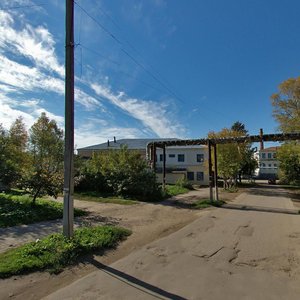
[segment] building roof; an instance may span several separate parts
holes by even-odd
[[[280,147],[281,146],[277,146],[275,147],[271,147],[265,148],[262,150],[259,151],[261,152],[276,152]]]
[[[115,149],[119,149],[123,146],[127,146],[128,149],[135,150],[145,150],[147,146],[148,143],[153,142],[166,141],[170,141],[179,140],[175,138],[170,138],[168,139],[124,139],[116,140],[116,142],[112,141],[107,142],[82,148],[76,149],[79,150],[104,150]]]

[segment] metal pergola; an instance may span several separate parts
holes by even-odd
[[[237,144],[260,142],[260,143],[267,142],[289,141],[294,140],[300,140],[300,132],[292,133],[267,134],[263,134],[263,130],[260,129],[260,135],[248,135],[237,137],[215,138],[190,139],[184,140],[174,140],[150,142],[147,146],[147,154],[150,159],[151,165],[154,170],[156,170],[156,149],[160,147],[163,151],[163,160],[162,181],[163,187],[165,187],[166,181],[166,147],[175,146],[207,145],[208,149],[208,166],[209,180],[210,196],[210,200],[213,201],[213,186],[214,188],[215,200],[218,201],[218,191],[217,180],[218,176],[217,165],[217,145],[220,144],[239,143]],[[214,168],[215,172],[212,171],[212,147],[214,150]]]

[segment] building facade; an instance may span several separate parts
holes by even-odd
[[[255,172],[255,175],[260,179],[277,179],[278,177],[279,166],[279,162],[277,159],[277,152],[279,148],[280,147],[268,147],[270,148],[265,148],[261,149],[255,153],[255,158],[257,159],[258,163],[258,167]]]
[[[166,183],[174,184],[181,179],[187,179],[190,183],[200,185],[208,185],[209,181],[208,172],[208,150],[206,146],[178,146],[174,147],[166,147]],[[139,152],[143,158],[148,160],[147,153],[147,147],[148,143],[158,141],[175,140],[177,139],[123,139],[117,140],[115,137],[112,141],[108,141],[105,143],[95,145],[77,149],[78,155],[85,158],[92,158],[93,153],[109,151],[110,150],[119,150],[122,146],[126,146],[130,150]],[[156,153],[156,167],[157,181],[162,183],[163,161],[163,154],[162,149],[157,148]]]

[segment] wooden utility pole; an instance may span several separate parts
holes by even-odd
[[[212,203],[213,199],[213,186],[212,169],[212,165],[211,148],[212,148],[211,146],[211,142],[209,139],[207,143],[208,147],[208,162],[209,184],[210,200]]]
[[[73,174],[74,146],[74,0],[66,0],[66,28],[65,73],[65,140],[64,163],[64,197],[63,220],[63,233],[66,237],[70,238],[73,234],[74,211],[73,204],[74,181]]]
[[[164,144],[163,149],[163,188],[165,191],[166,179],[166,147]]]
[[[215,200],[217,201],[219,200],[218,193],[218,178],[217,161],[217,144],[213,144],[214,154],[214,181],[215,191],[214,189],[215,195]]]

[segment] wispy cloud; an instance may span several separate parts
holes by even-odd
[[[0,92],[5,98],[6,105],[15,105],[15,94],[24,95],[27,99],[26,94],[31,93],[35,94],[43,92],[54,93],[63,96],[65,92],[64,73],[64,66],[60,64],[55,52],[55,43],[53,37],[46,27],[40,26],[34,27],[28,24],[22,15],[17,17],[7,12],[0,10]],[[101,102],[81,89],[76,87],[75,92],[75,100],[87,110],[91,110],[99,108],[103,108]]]
[[[184,127],[180,124],[173,118],[168,110],[168,106],[164,103],[158,103],[150,100],[148,101],[129,97],[123,92],[115,94],[107,87],[105,87],[97,83],[92,83],[91,87],[95,92],[98,95],[108,100],[116,106],[128,114],[132,117],[140,121],[146,127],[150,129],[157,135],[160,137],[182,137],[184,134]]]
[[[83,147],[102,143],[108,140],[112,140],[114,136],[118,138],[122,132],[122,138],[135,138],[144,136],[139,129],[128,127],[108,126],[104,123],[100,124],[93,119],[89,119],[85,124],[75,129],[75,144],[77,149]]]

